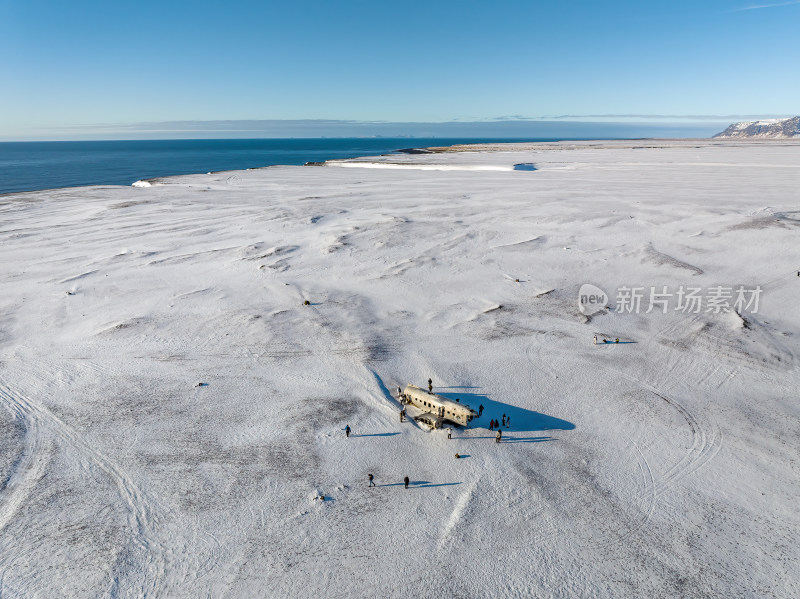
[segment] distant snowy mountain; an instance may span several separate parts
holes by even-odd
[[[778,139],[800,138],[800,117],[796,116],[795,117],[786,119],[777,119],[735,123],[730,126],[722,132],[712,137],[715,138],[755,138]]]

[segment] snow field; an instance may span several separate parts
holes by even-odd
[[[798,593],[798,330],[799,148],[791,144],[645,141],[514,145],[498,150],[361,158],[344,167],[284,167],[163,179],[137,188],[98,187],[9,195],[0,199],[2,283],[0,303],[0,591],[1,596],[140,597],[338,597],[373,594],[394,597],[795,597]],[[619,286],[762,285],[761,309],[750,315],[605,312],[588,319],[578,311],[577,289],[588,281],[612,295]],[[431,379],[437,392],[486,409],[476,427],[447,434],[399,421],[396,387]],[[505,413],[512,417],[499,445],[485,425]],[[594,346],[593,335],[634,343]],[[536,172],[506,170],[519,162],[536,164]],[[405,168],[359,168],[360,164],[401,163]],[[377,488],[367,489],[367,473],[374,473]]]

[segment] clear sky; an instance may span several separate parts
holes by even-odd
[[[184,121],[322,119],[405,122],[478,121],[511,117],[546,118],[570,116],[579,121],[593,116],[613,121],[626,114],[652,120],[656,114],[681,117],[719,115],[724,122],[738,117],[799,114],[800,0],[624,0],[620,1],[544,0],[479,2],[467,0],[338,1],[297,0],[290,2],[231,0],[225,2],[166,0],[0,0],[0,139],[53,138],[135,127],[158,129],[153,123]]]

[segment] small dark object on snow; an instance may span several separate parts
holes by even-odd
[[[73,291],[66,291],[66,294],[71,296],[76,294],[75,293],[74,291]]]
[[[615,341],[615,343],[619,343],[619,338],[616,338]]]
[[[429,378],[428,380],[428,384],[429,392],[432,392],[432,379]]]
[[[350,425],[346,425],[345,429],[346,437],[348,437],[349,438],[351,430],[349,426]]]
[[[456,453],[455,456],[456,459],[460,459],[461,455],[460,457],[460,454]]]
[[[369,485],[367,486],[372,487],[374,487],[375,486],[373,474],[368,474]]]
[[[303,303],[304,306],[306,306],[310,305],[310,301],[309,300],[305,300]]]
[[[518,279],[519,278],[515,279],[515,282],[519,283],[521,281]]]
[[[404,479],[404,484],[406,489],[408,488],[410,481],[408,476],[407,475]]]
[[[208,386],[208,383],[200,382],[198,382],[196,386],[199,387],[204,387]]]

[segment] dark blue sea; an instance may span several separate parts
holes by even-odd
[[[44,142],[0,142],[0,194],[5,193],[88,185],[129,185],[138,180],[163,176],[252,168],[274,165],[300,165],[311,162],[388,153],[402,149],[450,145],[460,143],[487,143],[533,141],[555,141],[550,139],[442,138],[353,138],[341,139],[324,138],[320,139],[252,139],[88,141]]]

